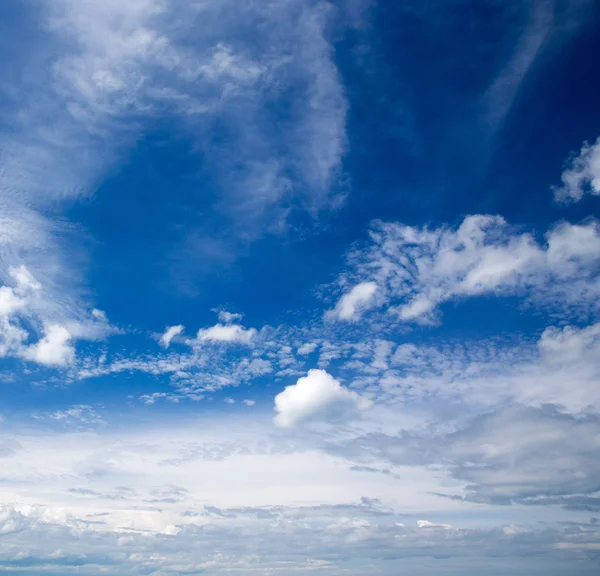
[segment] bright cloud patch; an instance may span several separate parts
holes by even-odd
[[[377,285],[373,282],[364,282],[357,285],[349,292],[342,296],[334,309],[326,313],[326,318],[335,318],[341,320],[353,321],[358,319],[363,311],[369,307],[375,296],[377,289]]]
[[[160,338],[159,342],[163,348],[168,348],[171,342],[174,338],[182,333],[184,329],[184,325],[176,325],[167,328]]]
[[[36,344],[28,348],[24,354],[26,358],[48,366],[63,366],[67,365],[73,361],[75,353],[74,348],[70,345],[71,339],[71,334],[64,326],[56,325],[50,325],[46,330],[43,338]]]
[[[342,386],[338,381],[325,371],[313,369],[309,371],[307,376],[300,378],[295,385],[289,386],[282,392],[275,397],[276,424],[282,427],[289,428],[310,420],[322,420],[335,419],[359,409],[365,408],[368,404],[365,400],[355,393]]]
[[[248,329],[236,324],[229,324],[225,325],[219,323],[207,329],[199,329],[196,340],[198,342],[223,342],[232,343],[249,344],[258,332],[253,328]]]
[[[47,366],[58,367],[65,367],[72,363],[75,358],[74,342],[78,339],[89,340],[99,340],[116,331],[108,322],[105,314],[101,310],[93,309],[84,316],[75,320],[47,298],[47,292],[24,265],[9,268],[9,275],[13,285],[0,286],[0,356],[13,356]],[[37,342],[31,343],[36,335],[35,326],[42,326],[42,335]]]
[[[598,138],[594,144],[584,143],[579,153],[570,159],[566,168],[561,175],[562,185],[554,188],[554,194],[556,202],[577,202],[581,200],[586,193],[594,195],[600,195],[600,138]]]
[[[391,309],[401,321],[431,322],[439,305],[449,300],[488,294],[531,294],[540,299],[547,297],[556,304],[558,300],[575,305],[593,304],[599,295],[597,264],[600,260],[600,228],[595,221],[584,224],[561,223],[546,234],[546,243],[541,245],[532,234],[515,232],[500,216],[475,215],[467,217],[457,229],[441,228],[417,228],[394,223],[376,223],[371,232],[372,245],[365,250],[357,250],[350,255],[356,277],[366,280],[341,299],[334,312],[340,318],[354,318],[358,304],[373,297],[375,286],[379,286],[384,300],[393,305]]]

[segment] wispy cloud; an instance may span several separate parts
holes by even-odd
[[[537,58],[542,51],[546,42],[551,34],[556,5],[554,0],[539,2],[530,2],[530,14],[521,34],[516,43],[514,53],[499,75],[495,78],[485,95],[485,101],[487,110],[486,119],[488,126],[494,131],[499,128],[511,109],[521,87]]]
[[[63,203],[94,192],[105,174],[161,118],[169,118],[193,139],[196,152],[203,156],[218,190],[216,208],[232,220],[246,239],[260,230],[278,228],[292,206],[314,213],[337,204],[336,182],[345,148],[346,100],[325,31],[333,10],[329,3],[300,0],[272,5],[252,2],[179,3],[155,0],[93,2],[61,0],[42,3],[36,15],[42,41],[32,44],[25,56],[27,76],[11,75],[11,90],[24,94],[22,102],[13,101],[14,110],[4,111],[6,126],[0,158],[0,206],[2,210],[0,241],[0,277],[8,282],[8,268],[24,263],[45,286],[51,301],[76,317],[89,298],[85,290],[85,252],[75,240],[83,232],[62,220]],[[284,105],[290,111],[282,127],[274,110]],[[216,142],[222,140],[221,128],[227,139],[226,150]]]

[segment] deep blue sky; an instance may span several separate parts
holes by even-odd
[[[531,574],[590,575],[598,572],[600,459],[600,106],[600,4],[591,0],[339,0],[209,0],[205,2],[161,0],[7,0],[0,5],[0,381],[0,569],[10,574],[225,574],[235,570],[275,576],[342,574],[477,574]]]

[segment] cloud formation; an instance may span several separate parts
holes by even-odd
[[[195,343],[210,342],[219,342],[232,343],[249,344],[257,334],[256,329],[252,328],[247,329],[237,324],[221,324],[219,323],[209,328],[198,330]]]
[[[177,325],[171,326],[166,328],[164,333],[160,336],[159,341],[160,345],[164,348],[168,348],[171,342],[174,338],[182,333],[184,329],[184,325]]]
[[[363,310],[368,309],[374,298],[377,290],[377,285],[373,282],[364,282],[355,286],[347,293],[342,296],[333,310],[327,311],[325,317],[329,319],[336,319],[348,321],[354,321],[359,319]]]
[[[75,356],[74,342],[79,339],[86,340],[97,340],[119,331],[108,323],[106,316],[102,311],[95,309],[87,312],[87,318],[80,313],[79,318],[75,320],[54,305],[54,300],[49,300],[45,287],[37,281],[26,267],[22,265],[18,267],[10,267],[8,271],[13,285],[0,286],[0,356],[8,356],[17,357],[50,367],[65,367],[73,363]],[[39,335],[38,341],[31,344],[31,338]]]
[[[560,223],[547,232],[544,244],[540,244],[532,234],[514,231],[501,216],[474,215],[466,217],[458,228],[417,228],[395,223],[376,222],[371,231],[371,246],[350,252],[351,276],[363,280],[358,286],[368,286],[368,294],[374,294],[376,285],[389,309],[400,321],[427,323],[436,322],[439,305],[447,301],[488,294],[501,295],[523,295],[539,301],[549,300],[556,306],[595,306],[599,288],[597,263],[600,259],[600,229],[596,221],[580,224]],[[351,297],[347,306],[339,311],[352,318],[355,299]]]
[[[573,202],[579,202],[585,194],[600,195],[600,138],[598,138],[595,143],[591,144],[584,142],[581,149],[578,154],[572,155],[561,175],[562,185],[553,188],[555,201],[566,203]]]
[[[301,378],[293,385],[287,387],[275,397],[275,410],[277,414],[275,420],[277,425],[286,428],[294,427],[305,422],[319,420],[323,421],[334,420],[350,415],[357,410],[366,408],[369,403],[354,392],[344,387],[334,378],[324,370],[313,369],[308,371],[308,375]]]

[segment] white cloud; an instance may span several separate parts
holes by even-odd
[[[92,406],[86,405],[75,405],[66,409],[48,413],[44,413],[33,416],[37,419],[41,419],[46,418],[75,428],[106,423],[98,412]]]
[[[300,356],[308,355],[315,351],[318,346],[319,346],[319,342],[307,342],[298,347],[297,352],[297,354],[302,355]]]
[[[75,348],[71,345],[72,335],[64,326],[54,324],[46,327],[44,337],[39,340],[39,342],[27,348],[24,352],[24,357],[28,359],[47,366],[66,366],[74,361],[75,353]]]
[[[441,228],[434,229],[410,227],[395,223],[375,223],[371,232],[372,245],[350,253],[351,270],[342,276],[341,282],[346,283],[348,274],[362,281],[357,287],[372,286],[365,294],[373,296],[375,285],[380,296],[377,301],[387,303],[400,320],[430,323],[437,319],[436,313],[439,305],[449,300],[488,294],[523,294],[538,302],[549,301],[558,310],[563,306],[594,307],[600,292],[597,263],[600,259],[600,228],[595,221],[579,224],[561,223],[550,229],[546,235],[547,245],[541,245],[530,233],[519,233],[509,227],[501,216],[474,215],[467,217],[457,229]],[[332,314],[352,319],[356,316],[355,301],[362,292],[352,291],[341,299]]]
[[[272,373],[273,371],[273,367],[271,361],[261,358],[255,358],[250,361],[246,362],[243,360],[239,363],[236,372],[256,377]]]
[[[184,329],[184,325],[177,325],[171,326],[166,328],[164,333],[161,336],[159,340],[160,345],[164,348],[168,348],[171,342],[174,338],[182,333]]]
[[[98,4],[70,0],[49,3],[48,27],[62,39],[69,38],[77,48],[60,56],[55,65],[53,78],[59,98],[65,99],[69,113],[76,123],[91,124],[91,129],[122,139],[122,127],[135,130],[126,117],[132,112],[151,117],[164,112],[182,118],[215,168],[215,179],[222,185],[225,195],[235,194],[229,209],[239,209],[240,222],[255,220],[292,193],[309,208],[325,207],[330,200],[331,189],[345,149],[346,100],[325,32],[331,11],[325,2],[310,3],[297,0],[273,7],[250,3],[208,1],[200,5],[144,0],[123,3],[112,0]],[[298,90],[294,105],[298,107],[286,132],[286,154],[273,153],[280,136],[264,120],[264,101],[275,101],[290,88]],[[227,155],[210,145],[211,118],[222,117],[232,128]],[[311,39],[310,43],[282,41],[276,30],[286,29],[291,38]],[[256,50],[256,43],[269,45],[269,51]],[[236,162],[232,162],[230,150],[235,149]]]
[[[600,324],[595,324],[582,328],[578,328],[567,326],[562,328],[552,327],[545,329],[538,343],[538,346],[542,353],[545,360],[552,363],[561,362],[566,362],[579,363],[592,357],[598,352],[600,352]]]
[[[554,197],[557,202],[577,202],[581,200],[586,193],[594,195],[600,195],[600,138],[598,138],[594,144],[584,143],[579,153],[570,159],[566,168],[561,175],[562,185],[553,188]]]
[[[72,363],[75,357],[75,340],[98,340],[120,331],[109,324],[104,312],[94,309],[88,312],[79,309],[76,320],[56,308],[46,289],[31,273],[25,266],[9,267],[8,272],[14,286],[0,286],[0,356],[9,356],[20,357],[46,366],[65,367]],[[42,327],[43,336],[34,344],[27,344],[37,332]]]
[[[440,529],[449,530],[453,529],[453,526],[446,524],[440,524],[425,520],[418,520],[417,523],[418,528],[423,529]]]
[[[547,250],[546,254],[548,266],[555,275],[576,277],[585,273],[585,268],[591,266],[600,259],[600,228],[596,220],[582,225],[575,225],[563,222],[554,227],[547,235]]]
[[[346,416],[357,410],[366,408],[369,404],[364,398],[342,386],[339,382],[324,370],[313,369],[309,371],[307,376],[300,378],[295,385],[288,386],[279,394],[275,398],[276,424],[281,427],[290,428],[307,421],[336,419],[342,416]]]
[[[250,407],[255,405],[257,401],[249,399],[244,399],[243,402],[245,405]]]
[[[438,346],[417,346],[413,344],[402,344],[397,347],[389,363],[390,367],[375,375],[370,391],[376,395],[378,403],[406,404],[414,409],[427,399],[445,404],[449,402],[462,406],[457,415],[488,409],[509,402],[517,402],[528,406],[539,407],[550,404],[557,406],[565,413],[577,414],[589,410],[600,411],[600,392],[596,384],[600,376],[600,325],[593,324],[583,327],[550,327],[543,331],[538,341],[516,339],[512,344],[494,340],[479,342],[443,343]],[[353,367],[354,373],[371,374],[372,365],[364,368]]]
[[[337,13],[326,1],[294,0],[276,5],[232,0],[184,3],[147,0],[89,2],[85,0],[44,0],[39,9],[22,13],[39,41],[30,44],[18,36],[7,38],[7,46],[16,43],[21,73],[8,77],[6,94],[21,94],[18,99],[9,98],[2,112],[4,130],[0,171],[0,251],[0,280],[9,281],[8,267],[24,264],[44,287],[46,308],[51,309],[57,323],[79,322],[90,315],[85,278],[85,243],[80,241],[80,227],[70,226],[60,214],[65,203],[95,192],[103,177],[148,129],[153,131],[157,118],[168,117],[171,127],[192,134],[195,150],[202,155],[220,193],[214,207],[234,222],[245,239],[279,227],[286,220],[290,203],[313,214],[339,204],[340,198],[336,184],[346,146],[346,100],[326,29]],[[285,131],[273,129],[276,119],[269,111],[284,99],[292,111]],[[226,126],[229,139],[226,147],[215,145],[215,125]]]
[[[196,422],[181,422],[176,426],[131,428],[92,434],[49,430],[17,435],[2,458],[4,492],[0,493],[0,566],[11,570],[17,557],[21,569],[39,571],[41,565],[61,574],[110,571],[133,575],[151,571],[172,574],[194,571],[226,574],[236,570],[285,576],[300,572],[342,574],[351,562],[360,574],[377,571],[387,575],[407,572],[433,574],[442,556],[455,575],[489,564],[489,554],[502,555],[502,570],[539,570],[539,559],[554,543],[569,542],[580,551],[590,542],[597,542],[598,526],[589,516],[567,516],[555,508],[550,515],[520,506],[496,508],[485,502],[500,489],[519,495],[520,486],[532,487],[531,474],[549,472],[538,454],[557,438],[563,447],[570,422],[544,422],[539,434],[511,459],[511,444],[528,429],[515,413],[480,423],[458,436],[436,438],[422,445],[433,460],[449,458],[460,475],[472,473],[473,479],[454,480],[441,466],[393,466],[397,474],[358,474],[349,467],[353,459],[316,450],[308,437],[289,431],[273,434],[271,427],[259,428],[253,420],[218,422],[206,420],[200,429]],[[593,444],[588,438],[593,429],[573,423],[579,429],[572,447],[579,450],[564,461],[565,465],[578,464]],[[459,492],[466,483],[477,485],[469,495],[478,503],[435,496],[447,492]],[[574,557],[557,552],[548,563],[567,574]],[[398,457],[414,437],[393,438],[388,454]],[[376,458],[389,437],[372,447],[374,436],[357,439]],[[577,476],[567,469],[568,479],[557,476],[550,488],[562,490]],[[510,486],[495,466],[508,464]],[[536,520],[552,519],[539,527],[531,526],[534,514]],[[591,454],[587,459],[592,471],[598,468]],[[577,556],[578,568],[586,565],[585,557]],[[589,560],[592,574],[596,566],[592,555]],[[477,465],[461,466],[469,458]],[[533,555],[536,564],[523,564]]]
[[[375,296],[377,289],[377,284],[373,282],[363,282],[353,287],[347,294],[345,294],[341,297],[334,309],[326,312],[326,318],[350,321],[355,321],[359,319],[363,311],[369,308]]]
[[[229,324],[225,325],[219,323],[209,328],[198,330],[196,340],[190,343],[199,342],[221,342],[232,343],[249,344],[257,334],[256,329],[252,328],[246,329],[240,325],[234,324]]]
[[[218,311],[218,318],[220,322],[227,324],[235,322],[241,320],[244,316],[241,314],[235,313],[231,313],[226,311]]]

